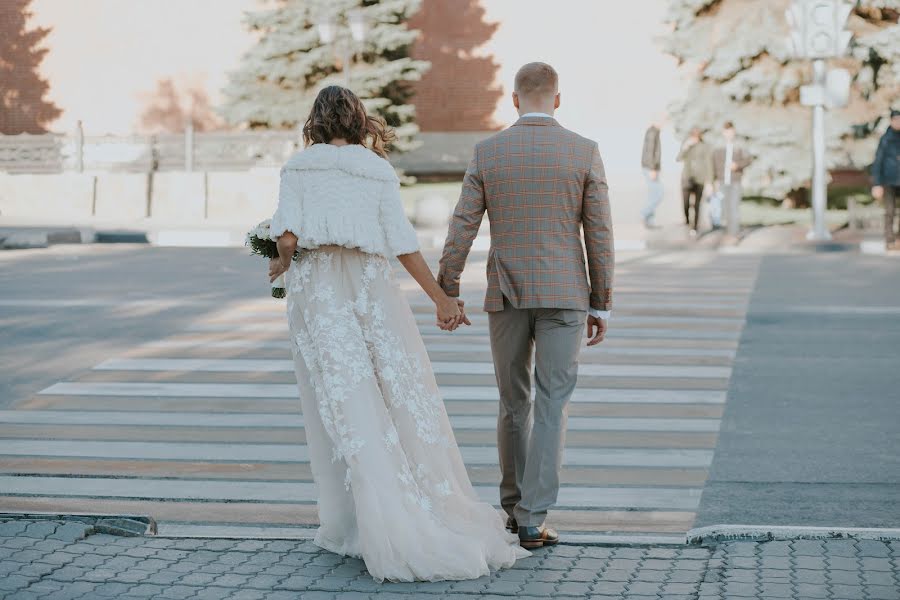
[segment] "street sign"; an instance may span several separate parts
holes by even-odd
[[[824,84],[813,84],[801,86],[800,91],[800,103],[805,106],[814,106],[823,105],[829,108],[842,108],[848,105],[852,78],[850,73],[844,69],[829,69],[826,74]]]
[[[826,107],[831,108],[842,108],[848,106],[852,79],[850,72],[845,69],[838,68],[828,70],[824,88],[825,97],[824,99]]]
[[[811,84],[807,85],[801,86],[800,91],[800,101],[803,106],[815,106],[825,104],[826,95],[824,87],[819,85]]]

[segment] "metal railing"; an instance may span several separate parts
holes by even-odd
[[[278,167],[301,146],[298,131],[284,131],[194,132],[190,126],[180,134],[84,136],[80,126],[73,135],[56,134],[0,136],[0,172],[15,173],[60,173],[66,171],[82,172],[219,171],[245,170],[257,167]]]

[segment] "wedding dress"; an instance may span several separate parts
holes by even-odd
[[[365,148],[316,145],[298,154],[283,170],[279,208],[271,223],[273,236],[291,229],[305,249],[286,274],[287,310],[292,348],[312,472],[318,491],[319,527],[314,542],[335,553],[362,558],[374,579],[399,581],[477,578],[529,554],[518,545],[518,537],[507,532],[498,510],[478,499],[470,482],[411,309],[396,284],[387,253],[404,254],[418,248],[412,228],[403,215],[393,168]]]

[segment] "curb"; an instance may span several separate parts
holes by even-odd
[[[900,541],[900,528],[860,528],[785,526],[741,525],[712,525],[689,530],[686,535],[686,543],[691,545],[710,546],[729,541],[764,541],[810,539],[846,539],[890,541]]]
[[[127,537],[134,537],[146,535],[155,535],[157,531],[157,523],[152,517],[136,515],[112,515],[90,514],[86,513],[78,514],[37,512],[35,513],[0,513],[0,521],[35,520],[44,520],[67,521],[82,523],[91,527],[91,533],[103,533]]]

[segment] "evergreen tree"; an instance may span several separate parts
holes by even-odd
[[[46,132],[46,125],[61,115],[61,110],[52,103],[43,98],[50,86],[39,75],[37,70],[47,51],[38,46],[50,31],[46,28],[27,29],[27,21],[32,15],[27,9],[32,0],[3,0],[0,4],[0,133],[9,135],[23,133],[37,134]]]
[[[412,138],[418,130],[414,122],[414,106],[409,103],[413,92],[407,82],[418,80],[428,67],[428,62],[410,59],[409,50],[418,33],[405,27],[405,20],[418,9],[421,0],[269,0],[267,8],[245,15],[248,28],[259,36],[258,42],[243,58],[239,69],[232,74],[224,93],[223,116],[231,123],[257,128],[284,129],[302,127],[319,89],[332,84],[345,85],[345,75],[336,50],[342,44],[352,44],[356,56],[351,66],[351,87],[364,101],[368,109],[382,116],[398,132],[397,150],[412,148]],[[367,39],[361,44],[354,42],[346,26],[338,27],[336,41],[326,46],[320,42],[315,22],[327,15],[341,17],[354,8],[361,10],[368,24]]]
[[[757,159],[747,170],[743,181],[748,192],[779,198],[808,185],[811,173],[811,109],[800,104],[800,87],[811,79],[810,61],[793,59],[785,15],[791,0],[671,0],[667,19],[673,31],[664,41],[664,48],[689,70],[690,82],[686,96],[670,107],[677,132],[682,135],[695,125],[712,132],[713,142],[723,121],[733,121],[746,147]],[[829,167],[865,168],[873,159],[877,138],[887,125],[886,116],[892,104],[900,104],[900,27],[898,23],[899,0],[858,0],[846,28],[855,34],[848,56],[829,61],[829,66],[847,68],[854,78],[848,107],[826,111],[826,123]]]

